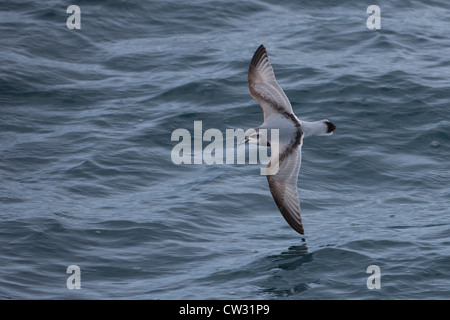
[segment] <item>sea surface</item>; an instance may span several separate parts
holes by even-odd
[[[450,299],[450,2],[443,0],[419,1],[293,1],[242,0],[146,1],[54,1],[4,0],[0,5],[0,299]],[[249,129],[263,123],[261,107],[248,94],[247,71],[253,54],[260,44],[264,44],[279,82],[299,118],[308,121],[328,119],[338,127],[333,135],[305,138],[298,186],[305,232],[305,240],[287,225],[271,196],[261,163],[174,164],[172,151],[181,140],[171,138],[177,128],[194,137],[194,121],[201,121],[203,132],[213,128],[225,134],[227,129]],[[369,29],[366,22],[373,14],[365,12],[370,5],[380,6],[381,29]],[[69,29],[66,23],[75,24],[69,4],[80,7],[80,29]],[[204,139],[200,152],[212,143]]]

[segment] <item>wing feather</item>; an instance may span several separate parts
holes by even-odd
[[[298,195],[297,183],[301,162],[301,143],[292,147],[292,149],[286,149],[280,157],[280,162],[278,172],[274,175],[267,175],[267,177],[271,193],[281,213],[290,226],[299,233],[303,235],[304,231],[300,211],[300,205]],[[271,166],[270,162],[267,166]]]
[[[264,119],[266,119],[275,112],[286,112],[293,115],[292,105],[286,95],[277,82],[265,48],[262,44],[260,46],[256,51],[251,61],[248,73],[249,90],[250,94],[262,107],[264,115]]]

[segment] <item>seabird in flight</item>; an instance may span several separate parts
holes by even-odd
[[[262,44],[256,51],[251,61],[248,73],[249,93],[262,107],[264,118],[263,124],[256,128],[247,130],[243,142],[257,143],[263,139],[272,147],[271,159],[266,168],[276,167],[276,173],[266,175],[271,193],[281,213],[291,227],[300,234],[304,235],[304,230],[301,219],[297,185],[298,175],[301,163],[301,149],[304,137],[318,135],[331,135],[336,128],[334,124],[325,119],[320,121],[310,122],[299,120],[294,113],[290,102],[286,95],[277,82],[265,48]],[[278,129],[278,142],[271,138],[271,129]],[[273,152],[273,148],[278,148],[278,152]]]

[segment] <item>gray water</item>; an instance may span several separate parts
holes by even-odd
[[[1,1],[0,5],[0,299],[450,299],[450,107],[450,4],[446,1],[381,1],[362,3],[358,1],[143,1]],[[338,127],[331,137],[312,137],[304,140],[302,165],[298,183],[306,241],[287,225],[271,197],[266,178],[259,174],[262,164],[173,164],[170,153],[178,141],[170,141],[173,130],[183,128],[193,134],[194,121],[202,121],[204,131],[210,127],[220,130],[257,127],[263,121],[261,107],[248,95],[247,72],[252,55],[260,44],[265,44],[278,79],[299,118],[310,121],[327,118]],[[368,30],[366,8],[373,3],[381,8],[381,29]],[[81,29],[68,29],[66,8],[73,3],[81,8]],[[81,290],[67,288],[69,265],[79,265]],[[380,289],[368,289],[369,265],[380,267]]]

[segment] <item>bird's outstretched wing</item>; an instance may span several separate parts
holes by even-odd
[[[268,55],[264,46],[262,44],[256,51],[251,61],[248,73],[249,90],[250,94],[261,106],[263,110],[265,120],[271,115],[278,112],[293,114],[292,106],[286,95],[277,82],[271,65],[268,58]]]
[[[271,193],[281,213],[290,226],[299,233],[303,235],[304,233],[300,212],[300,205],[298,197],[297,181],[301,163],[301,148],[302,142],[298,144],[292,144],[292,146],[285,149],[283,151],[280,155],[278,172],[274,175],[267,175],[267,177]],[[276,159],[272,159],[271,161],[276,161]],[[268,166],[272,165],[270,162]]]

